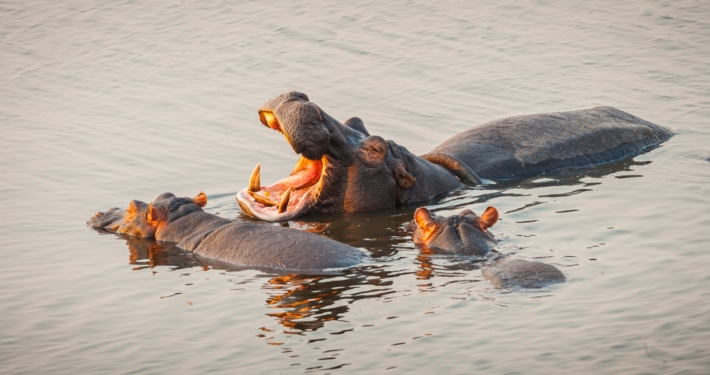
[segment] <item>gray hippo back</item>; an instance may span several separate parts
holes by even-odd
[[[670,130],[611,107],[597,107],[589,109],[565,112],[525,115],[491,121],[455,135],[422,157],[436,163],[437,156],[451,156],[467,165],[480,177],[495,180],[519,179],[552,172],[563,169],[585,167],[610,163],[636,155],[669,139],[673,135]]]
[[[514,287],[531,288],[539,288],[549,284],[564,282],[566,278],[562,272],[554,266],[538,262],[532,262],[520,259],[505,257],[501,257],[493,261],[492,265],[482,268],[482,275],[493,284],[497,288],[501,289]]]

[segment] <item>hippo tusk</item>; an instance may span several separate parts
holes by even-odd
[[[249,195],[256,201],[261,204],[267,207],[272,206],[277,206],[278,204],[274,202],[251,191],[248,191]]]
[[[286,211],[288,206],[292,189],[289,187],[284,194],[278,206],[278,214],[280,214]]]
[[[250,177],[249,184],[249,191],[252,192],[257,192],[261,190],[260,179],[260,162],[254,169]]]

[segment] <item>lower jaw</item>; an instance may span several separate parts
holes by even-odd
[[[263,212],[264,210],[259,208],[259,204],[253,199],[249,193],[249,189],[245,188],[236,194],[236,199],[244,214],[263,220],[273,222],[291,220],[299,217],[305,214],[308,210],[311,191],[309,190],[302,199],[298,202],[297,206],[282,213],[278,213],[274,208],[274,213],[268,212]]]

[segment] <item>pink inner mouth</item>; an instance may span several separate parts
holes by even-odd
[[[317,188],[325,169],[324,160],[311,160],[301,157],[290,175],[269,186],[260,186],[260,191],[249,191],[249,188],[244,189],[237,194],[237,200],[245,213],[266,220],[284,220],[293,216],[306,207],[306,202],[317,193]],[[291,194],[284,212],[279,213],[278,208],[286,192],[290,188]],[[252,194],[257,196],[256,199]]]

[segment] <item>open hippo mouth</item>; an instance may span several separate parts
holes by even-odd
[[[330,134],[323,124],[323,114],[319,107],[309,102],[305,94],[291,92],[279,96],[266,103],[259,111],[260,121],[266,126],[282,134],[295,152],[301,155],[291,174],[271,185],[262,186],[260,179],[260,164],[256,166],[250,178],[248,187],[238,192],[236,198],[244,213],[268,221],[279,221],[292,219],[306,213],[318,203],[319,197],[328,179],[328,169],[331,164],[326,154],[330,148]]]
[[[244,213],[268,221],[275,221],[288,220],[300,216],[310,207],[310,203],[317,202],[319,193],[324,183],[323,178],[326,174],[327,165],[325,155],[319,160],[310,160],[301,156],[290,175],[271,185],[262,186],[260,182],[260,163],[256,166],[250,178],[249,187],[237,192],[237,199]]]

